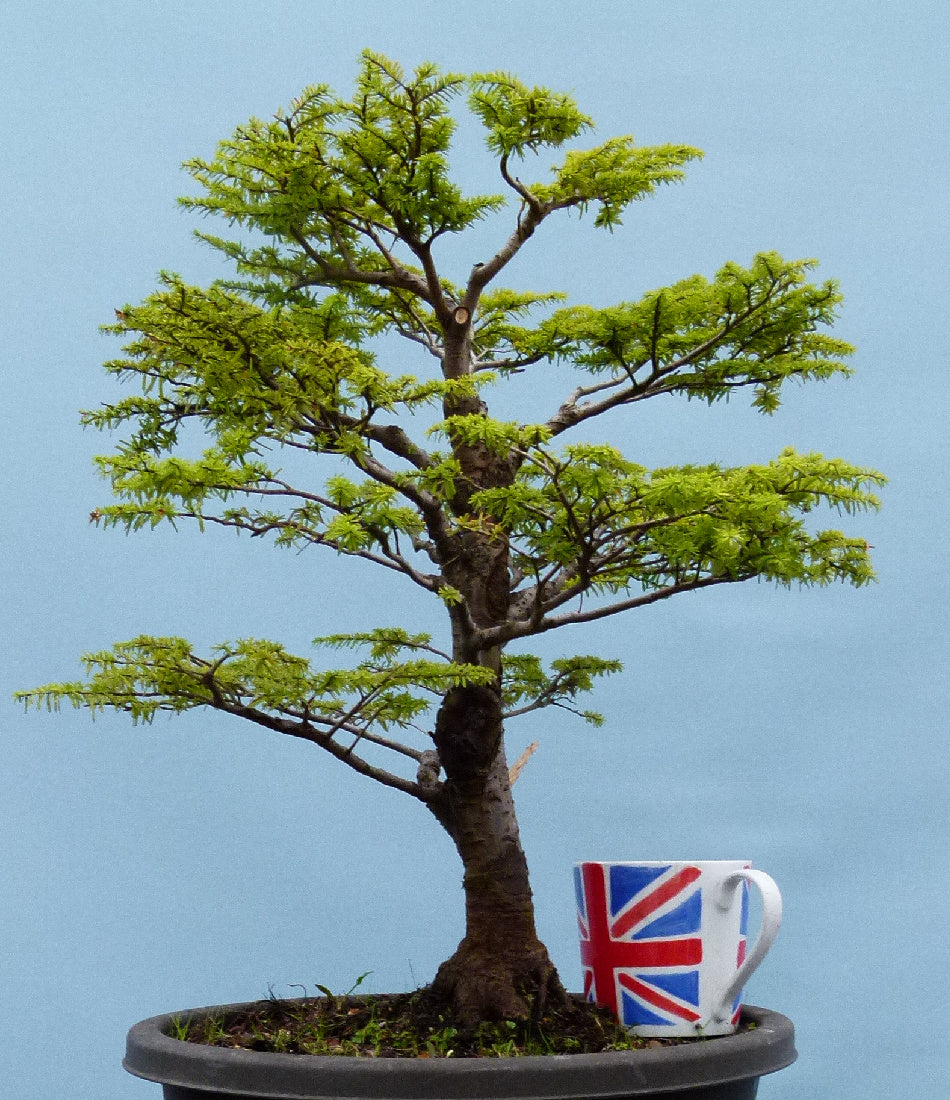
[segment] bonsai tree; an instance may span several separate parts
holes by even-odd
[[[352,100],[315,85],[269,123],[253,119],[220,144],[213,158],[186,163],[201,192],[183,203],[235,226],[234,238],[197,234],[234,263],[235,277],[201,289],[168,272],[142,304],[123,306],[107,330],[126,338],[125,357],[105,364],[109,373],[140,383],[140,392],[84,414],[84,424],[125,433],[114,454],[96,459],[116,501],[93,511],[92,521],[133,531],[186,520],[372,562],[384,583],[407,583],[445,613],[444,637],[436,639],[403,623],[315,639],[317,647],[357,651],[337,669],[266,640],[242,638],[200,654],[183,638],[141,636],[85,658],[88,679],[22,692],[26,705],[114,708],[146,722],[160,712],[210,708],[311,743],[344,766],[421,802],[452,838],[464,868],[466,935],[432,986],[467,1021],[522,1017],[565,992],[537,934],[502,732],[508,719],[557,706],[599,723],[576,699],[619,662],[584,654],[544,664],[523,647],[534,636],[625,613],[696,589],[760,578],[786,585],[866,584],[873,576],[865,540],[807,526],[808,513],[822,505],[849,513],[873,507],[880,475],[840,460],[786,450],[769,463],[728,469],[715,464],[648,470],[607,442],[589,442],[595,420],[662,396],[713,403],[745,390],[763,414],[775,412],[784,383],[846,374],[850,347],[827,332],[841,299],[835,282],[809,283],[812,264],[767,253],[606,308],[564,304],[561,286],[527,293],[499,283],[510,262],[560,215],[575,212],[612,231],[630,205],[680,177],[699,151],[682,145],[637,146],[631,137],[613,137],[585,151],[569,148],[538,183],[521,178],[534,154],[561,149],[593,126],[568,95],[525,86],[504,72],[460,76],[424,63],[409,77],[392,60],[364,52]],[[481,124],[500,177],[500,194],[468,195],[450,177],[451,107],[462,95]],[[487,403],[515,374],[535,371],[546,418],[533,422],[493,418]],[[502,223],[494,252],[472,256],[452,281],[445,272],[443,243],[486,219]],[[405,338],[419,362],[414,373],[387,373],[374,340],[389,333]],[[545,375],[558,362],[576,370],[576,387],[556,398]]]

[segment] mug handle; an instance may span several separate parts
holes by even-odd
[[[719,1007],[713,1014],[713,1018],[717,1023],[731,1019],[735,1000],[751,975],[758,967],[776,938],[782,920],[782,899],[777,885],[773,879],[763,871],[755,869],[743,869],[728,876],[721,885],[717,901],[720,908],[728,909],[732,903],[732,896],[743,881],[748,881],[759,889],[762,899],[762,914],[761,927],[757,939],[722,996]]]

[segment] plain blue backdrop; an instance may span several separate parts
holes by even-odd
[[[365,970],[372,990],[425,983],[462,934],[459,868],[448,841],[415,803],[358,779],[310,747],[202,713],[137,729],[118,716],[24,714],[10,701],[13,690],[78,674],[78,654],[142,632],[183,634],[199,646],[244,635],[271,637],[304,651],[313,635],[389,622],[439,629],[403,586],[327,554],[290,555],[221,533],[158,532],[130,537],[88,525],[88,512],[108,499],[90,458],[112,444],[79,429],[77,410],[116,396],[99,364],[117,349],[96,327],[150,291],[161,267],[200,283],[224,274],[218,259],[189,235],[196,221],[173,201],[191,186],[179,162],[203,154],[251,115],[267,117],[312,81],[349,91],[359,52],[366,45],[411,66],[426,58],[460,71],[499,69],[574,94],[605,135],[633,132],[641,142],[689,142],[708,152],[684,183],[636,206],[613,236],[573,220],[545,227],[510,273],[517,286],[567,290],[575,301],[605,304],[766,249],[821,258],[820,275],[840,278],[847,300],[837,332],[858,346],[855,378],[792,389],[775,418],[758,417],[742,399],[718,407],[652,402],[610,422],[614,441],[642,463],[763,461],[789,443],[876,467],[889,474],[881,515],[839,522],[871,541],[881,580],[868,590],[784,591],[762,584],[710,590],[543,642],[543,653],[597,652],[626,662],[593,700],[609,719],[600,732],[554,714],[511,727],[511,757],[536,737],[541,745],[516,787],[542,933],[569,985],[579,982],[570,868],[576,858],[749,858],[776,876],[786,897],[786,922],[747,996],[793,1016],[800,1062],[762,1085],[762,1100],[948,1096],[948,693],[947,335],[950,9],[943,2],[857,3],[498,2],[291,2],[33,3],[0,14],[2,286],[0,325],[2,648],[0,671],[0,1009],[4,1032],[0,1090],[6,1098],[153,1099],[158,1091],[120,1069],[125,1029],[147,1014],[324,984],[344,991]],[[496,190],[467,126],[458,171]],[[392,367],[423,370],[409,349]],[[458,249],[459,273],[481,257]]]

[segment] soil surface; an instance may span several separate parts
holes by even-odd
[[[296,1000],[267,999],[256,1003],[239,1015],[177,1021],[173,1035],[191,1042],[269,1052],[380,1057],[499,1057],[572,1053],[596,1053],[614,1050],[640,1049],[697,1041],[692,1039],[667,1040],[634,1038],[622,1029],[609,1011],[592,1005],[573,995],[566,1005],[546,1011],[539,1021],[483,1023],[477,1029],[465,1031],[455,1023],[445,1005],[426,988],[405,994],[321,997]]]

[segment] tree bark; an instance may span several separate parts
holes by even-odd
[[[450,552],[442,563],[442,575],[464,598],[465,615],[452,611],[454,660],[490,668],[496,677],[493,687],[471,685],[450,690],[442,701],[433,736],[444,780],[435,799],[427,804],[452,838],[464,865],[466,932],[455,953],[440,966],[432,988],[452,1006],[463,1026],[474,1027],[482,1020],[525,1019],[540,1015],[547,1000],[566,997],[546,948],[537,937],[527,864],[520,840],[503,740],[501,693],[501,646],[485,646],[479,634],[508,622],[510,595],[508,536],[493,525],[489,528],[463,525],[451,536]],[[510,485],[516,469],[511,459],[477,443],[471,446],[456,438],[451,443],[461,471],[450,506],[455,516],[478,519],[470,500],[476,490]],[[471,332],[468,315],[463,323],[446,324],[444,370],[447,378],[458,378],[471,371]],[[486,416],[486,407],[478,395],[454,396],[443,401],[445,416]]]
[[[452,1005],[463,1024],[473,1027],[481,1020],[538,1018],[549,1000],[559,1001],[566,995],[546,949],[537,936],[527,864],[520,840],[503,743],[499,692],[483,687],[454,688],[446,697],[436,723],[435,742],[446,778],[437,807],[431,807],[454,841],[464,866],[466,933],[454,954],[439,967],[433,989]]]

